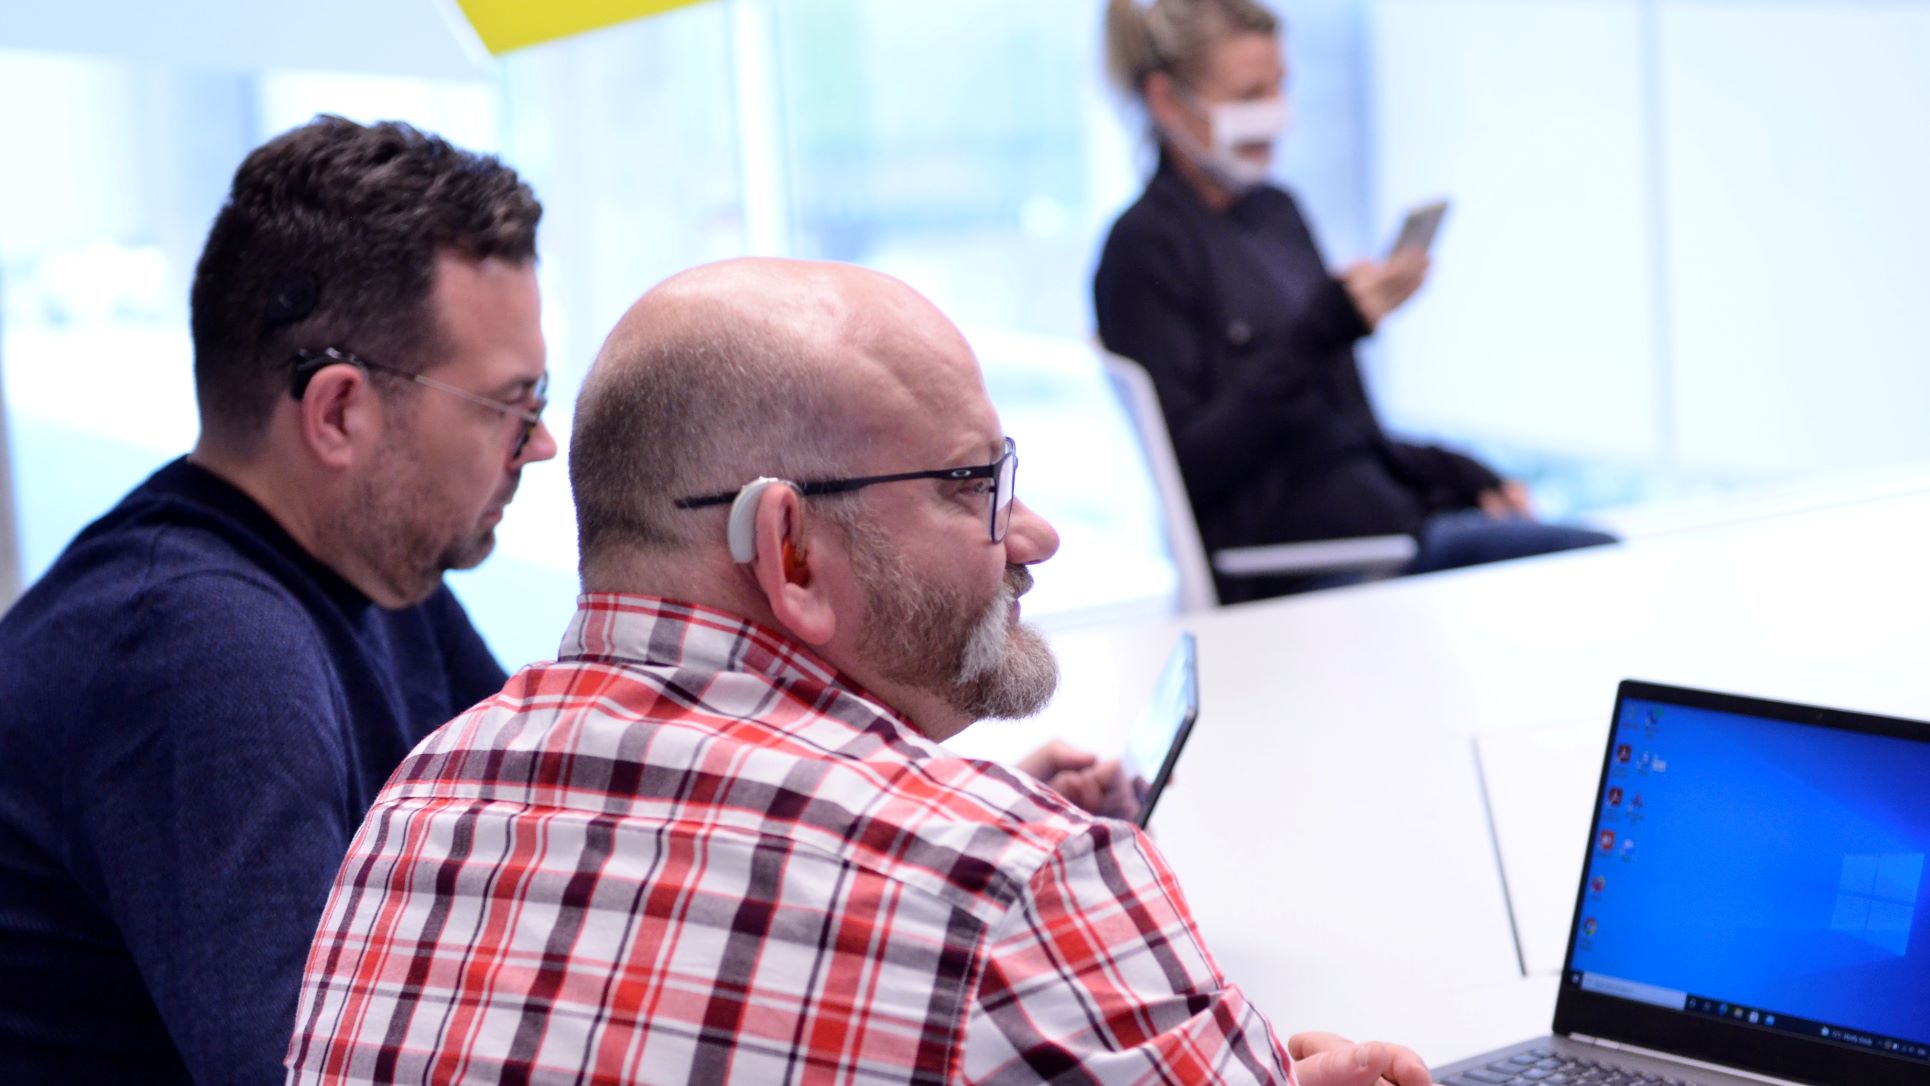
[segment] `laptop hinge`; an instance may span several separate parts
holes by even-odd
[[[1706,1062],[1640,1046],[1577,1033],[1563,1035],[1571,1040],[1614,1051],[1625,1052],[1659,1060],[1680,1066],[1717,1073],[1745,1080],[1781,1086],[1805,1086],[1794,1081],[1760,1074],[1737,1068]]]

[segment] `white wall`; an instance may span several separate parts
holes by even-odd
[[[1379,387],[1388,415],[1405,425],[1713,478],[1764,478],[1930,457],[1930,372],[1914,318],[1929,285],[1921,255],[1930,250],[1930,149],[1921,122],[1930,111],[1930,5],[1912,2],[1744,2],[1736,0],[1383,0],[1368,5],[1377,211],[1387,220],[1414,198],[1439,191],[1455,199],[1426,294],[1382,334]]]
[[[1653,206],[1643,111],[1638,3],[1483,1],[1373,4],[1370,25],[1378,216],[1391,224],[1410,203],[1438,194],[1452,199],[1425,292],[1382,330],[1380,379],[1382,407],[1392,418],[1421,428],[1614,459],[1650,459],[1662,445],[1655,366],[1656,314],[1651,288]]]
[[[1918,3],[1700,3],[1663,4],[1659,56],[1668,229],[1668,272],[1675,293],[1671,346],[1683,464],[1717,470],[1788,472],[1914,459],[1930,455],[1930,361],[1921,319],[1930,289],[1930,141],[1924,134],[1930,106],[1930,6]]]
[[[11,463],[11,444],[9,439],[5,407],[4,382],[0,382],[0,613],[9,607],[22,590],[22,576]],[[4,280],[0,277],[0,344],[4,344]],[[0,356],[0,372],[4,372],[4,358]]]

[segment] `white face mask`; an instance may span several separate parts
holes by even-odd
[[[1211,145],[1203,146],[1182,128],[1165,133],[1172,142],[1223,187],[1236,194],[1244,193],[1268,179],[1270,162],[1241,155],[1237,150],[1243,145],[1275,142],[1285,133],[1290,121],[1290,108],[1284,95],[1253,101],[1225,102],[1205,102],[1183,89],[1181,95],[1207,115]]]

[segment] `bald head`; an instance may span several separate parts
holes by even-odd
[[[569,463],[585,579],[612,554],[650,552],[657,556],[719,543],[717,524],[674,505],[678,498],[733,490],[761,474],[803,480],[902,468],[894,454],[902,437],[960,404],[984,402],[982,379],[962,335],[929,301],[890,276],[848,265],[748,258],[708,265],[676,275],[643,296],[622,318],[600,351],[577,405]]]

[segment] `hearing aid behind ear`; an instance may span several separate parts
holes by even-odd
[[[742,487],[732,504],[728,520],[727,537],[729,550],[733,560],[739,563],[750,563],[756,558],[756,544],[754,532],[756,509],[759,497],[764,490],[774,484],[789,487],[795,491],[799,490],[796,484],[789,481],[772,477],[759,477]]]

